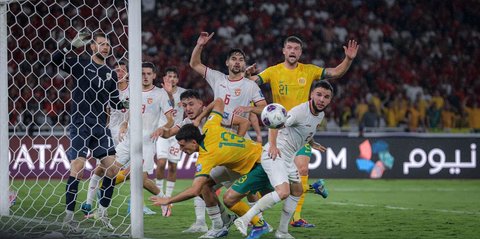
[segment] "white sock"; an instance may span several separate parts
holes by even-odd
[[[255,207],[255,204],[258,202],[252,202],[248,201],[248,205],[250,206],[251,209],[254,205]],[[263,217],[263,212],[260,212],[256,215],[262,220],[264,220]]]
[[[167,179],[166,186],[166,194],[165,192],[166,197],[171,197],[174,189],[175,183],[174,181],[168,181]]]
[[[160,191],[159,195],[164,195],[163,190],[163,186],[164,182],[163,184],[164,180],[162,179],[156,179],[156,185],[159,189]]]
[[[260,212],[262,212],[267,209],[271,207],[282,200],[280,198],[276,191],[267,194],[258,200],[256,204],[243,216],[242,215],[241,219],[247,222],[251,221],[252,218]]]
[[[223,227],[223,223],[221,217],[220,210],[218,206],[214,206],[212,207],[207,207],[206,210],[212,222],[212,229],[220,229]]]
[[[97,189],[98,189],[99,181],[100,181],[102,177],[95,174],[93,174],[93,175],[90,179],[88,188],[87,197],[86,203],[93,205],[93,201],[95,197]]]
[[[288,226],[291,218],[294,213],[298,203],[300,197],[289,195],[289,197],[285,200],[282,211],[279,225],[278,230],[281,232],[287,233],[288,231]]]
[[[99,206],[98,208],[98,212],[101,217],[107,216],[107,207],[105,207],[100,204],[97,206]]]
[[[74,216],[74,212],[69,210],[64,211],[66,212],[66,216],[65,219],[66,217],[65,221],[69,220],[73,220]]]
[[[199,198],[198,196],[194,198],[194,203],[196,219],[196,224],[205,224],[205,214],[206,206],[204,201],[200,196]]]

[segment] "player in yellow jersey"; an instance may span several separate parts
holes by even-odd
[[[293,107],[309,100],[309,94],[311,85],[314,80],[326,79],[329,80],[338,78],[344,75],[349,68],[358,51],[359,46],[355,40],[349,40],[348,45],[343,47],[345,54],[345,58],[339,65],[334,68],[325,68],[310,64],[299,63],[299,60],[302,54],[303,46],[301,39],[295,36],[288,36],[284,42],[282,51],[284,56],[284,61],[276,65],[267,68],[257,75],[250,76],[257,71],[255,63],[247,68],[246,72],[246,76],[252,80],[256,81],[258,85],[269,83],[272,91],[273,102],[282,104],[288,111]],[[308,165],[311,155],[311,147],[307,145],[298,151],[295,162],[300,174],[304,192],[309,189],[308,182]],[[306,222],[301,216],[301,211],[303,204],[305,195],[302,195],[293,218],[292,226],[301,227],[314,227],[314,225]],[[327,196],[326,192],[323,196]]]
[[[212,187],[219,182],[215,182],[210,176],[210,171],[217,166],[224,166],[231,171],[228,174],[237,175],[237,178],[248,173],[255,166],[260,163],[260,158],[262,151],[262,146],[260,143],[247,139],[229,131],[221,126],[221,122],[223,118],[224,101],[220,98],[217,98],[214,103],[214,107],[203,128],[203,135],[194,124],[187,124],[181,127],[179,131],[175,136],[178,141],[181,150],[189,154],[199,151],[198,158],[196,164],[196,169],[195,178],[191,187],[180,193],[170,198],[151,197],[151,201],[157,206],[166,205],[173,203],[184,201],[197,196],[202,195],[207,207],[207,211],[212,221],[212,229],[207,232],[202,238],[215,238],[224,236],[228,234],[228,227],[221,221],[220,209],[218,205],[219,200]]]

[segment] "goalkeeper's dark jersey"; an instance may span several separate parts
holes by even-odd
[[[71,121],[73,125],[85,124],[91,126],[99,125],[107,127],[107,117],[106,108],[108,103],[113,109],[121,109],[123,106],[119,99],[119,93],[117,89],[117,73],[105,65],[99,65],[92,61],[91,58],[85,59],[80,59],[76,56],[72,57],[66,57],[63,51],[57,51],[52,58],[53,62],[65,72],[74,76],[73,82],[74,84],[72,95],[71,110]]]

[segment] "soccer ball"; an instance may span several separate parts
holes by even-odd
[[[268,104],[263,110],[261,114],[261,119],[264,125],[268,127],[269,128],[277,129],[283,127],[287,118],[287,112],[285,108],[281,105],[276,103],[271,103],[273,104]]]

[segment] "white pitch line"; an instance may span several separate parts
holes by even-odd
[[[387,209],[396,210],[402,210],[423,211],[429,211],[445,213],[461,214],[480,215],[480,212],[463,211],[459,210],[436,209],[428,209],[412,208],[393,206],[387,205],[383,206],[371,204],[353,203],[333,202],[326,202],[326,204],[336,205],[341,206],[346,206],[367,207],[382,207]]]

